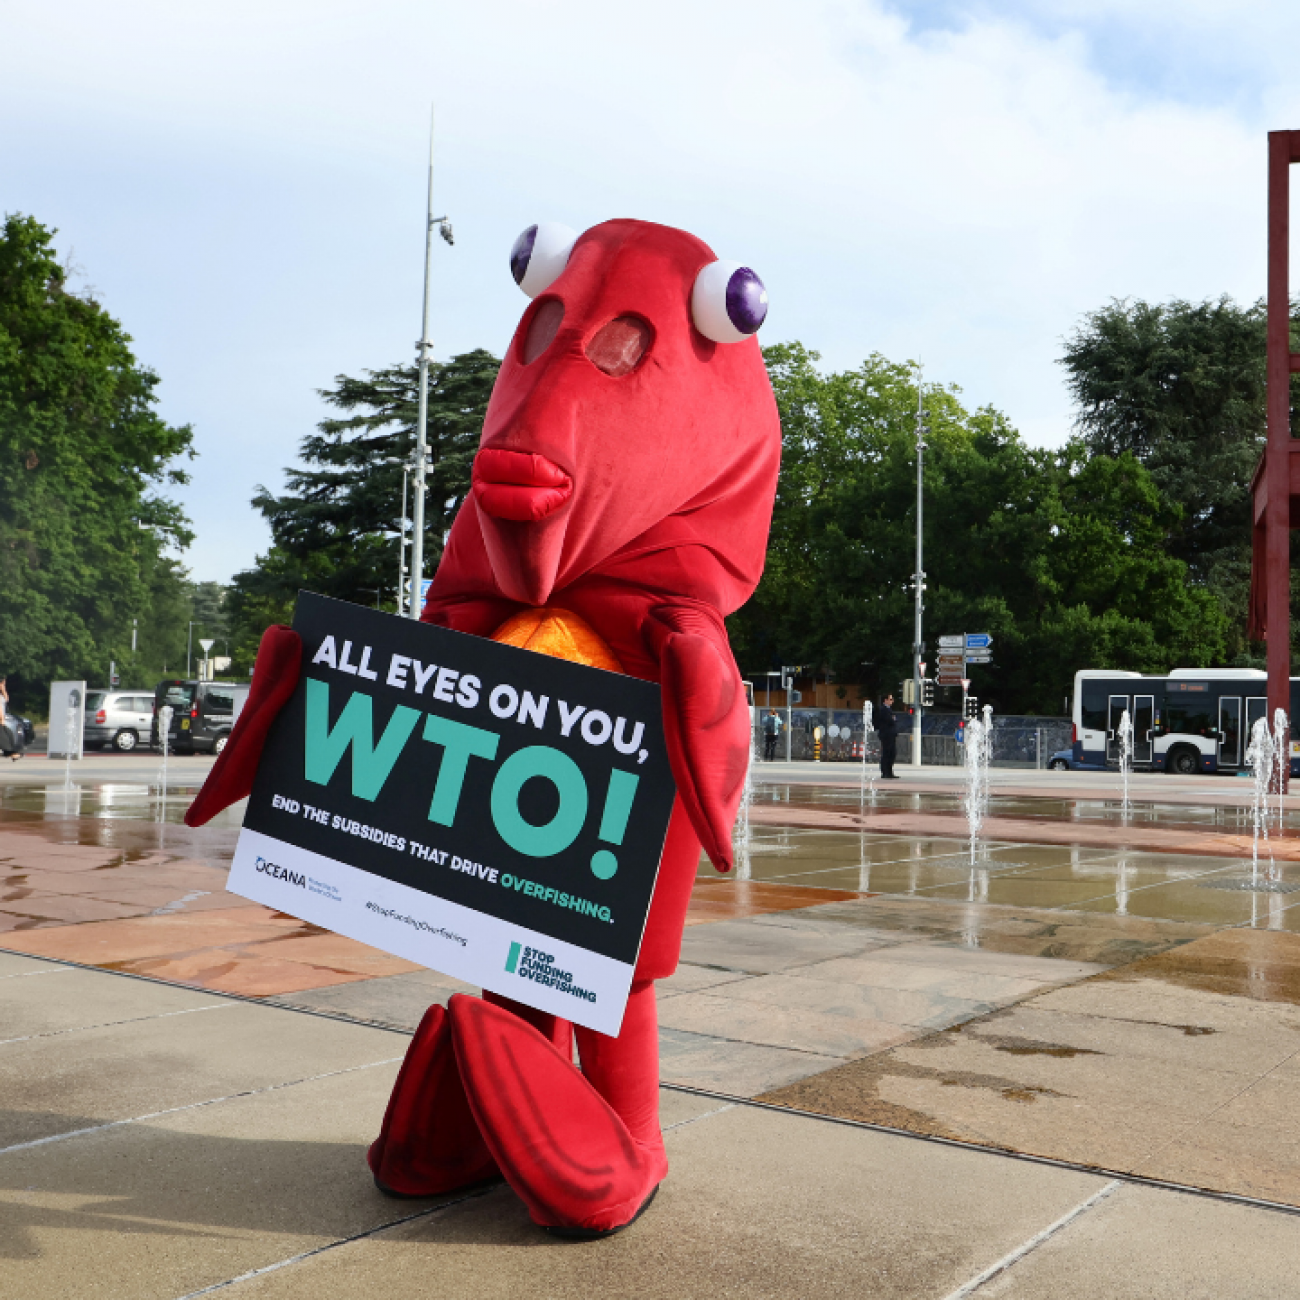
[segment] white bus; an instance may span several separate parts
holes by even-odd
[[[1112,670],[1083,670],[1076,673],[1072,715],[1074,760],[1082,766],[1115,767],[1119,764],[1119,720],[1127,709],[1132,726],[1134,769],[1180,773],[1235,772],[1246,769],[1245,754],[1255,721],[1267,715],[1267,673],[1255,669],[1177,669],[1160,676]],[[1291,678],[1289,715],[1294,716],[1300,693],[1300,678]],[[1300,775],[1300,745],[1292,744],[1291,775]]]

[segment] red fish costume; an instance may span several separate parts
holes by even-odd
[[[494,995],[455,998],[427,1012],[409,1049],[368,1159],[377,1184],[389,1194],[428,1197],[504,1176],[539,1225],[562,1235],[599,1236],[626,1226],[648,1205],[668,1168],[658,1117],[658,1043],[653,981],[674,972],[701,845],[720,871],[731,868],[731,831],[742,790],[751,735],[745,695],[722,622],[750,596],[761,575],[779,464],[780,434],[775,402],[754,334],[766,313],[766,292],[750,269],[718,260],[704,243],[684,231],[620,219],[575,236],[560,226],[532,226],[517,242],[510,261],[516,280],[532,298],[506,354],[486,416],[470,497],[456,517],[422,620],[660,682],[667,744],[678,792],[621,1032],[612,1038]],[[249,791],[266,730],[298,682],[302,645],[289,629],[271,628],[259,652],[249,704],[185,820],[195,826]],[[572,1064],[575,1031],[581,1068]]]

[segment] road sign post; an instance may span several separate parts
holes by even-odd
[[[963,633],[938,637],[938,660],[936,672],[936,682],[940,685],[961,685],[963,690],[963,708],[969,688],[968,669],[970,665],[987,665],[992,663],[991,649],[994,638],[989,633]]]

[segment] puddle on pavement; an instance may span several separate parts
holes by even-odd
[[[1300,935],[1291,932],[1269,933],[1265,930],[1245,927],[1213,934],[1159,954],[1154,954],[1098,978],[1110,980],[1156,979],[1188,988],[1256,1000],[1300,1005]],[[1213,1031],[1194,1025],[1174,1025],[1190,1036]]]
[[[1115,797],[1063,798],[1054,796],[990,795],[988,816],[1072,821],[1130,827],[1158,826],[1170,829],[1207,829],[1247,834],[1251,829],[1250,792],[1243,789],[1241,805],[1188,805],[1135,798],[1126,812],[1116,791]],[[759,779],[754,794],[755,803],[827,808],[837,811],[856,811],[863,806],[859,789],[852,787],[770,782]],[[875,797],[868,796],[865,808],[870,813],[961,814],[961,791],[898,792],[877,790]],[[1281,823],[1285,830],[1300,834],[1300,810],[1286,810]],[[1276,820],[1270,833],[1278,834]]]
[[[163,799],[156,788],[144,783],[110,782],[70,786],[23,784],[0,785],[0,827],[19,832],[13,841],[20,846],[28,836],[50,845],[105,849],[111,856],[90,870],[108,872],[160,854],[224,868],[229,867],[243,814],[243,801],[224,811],[201,829],[185,827],[182,816],[197,792],[198,785],[170,785]]]
[[[1031,1105],[1040,1097],[1062,1097],[1061,1091],[1002,1076],[919,1064],[901,1057],[900,1051],[941,1050],[951,1042],[942,1033],[919,1039],[899,1049],[851,1062],[756,1097],[759,1102],[910,1130],[914,1132],[969,1141],[971,1137],[952,1128],[942,1118],[894,1103],[881,1095],[882,1086],[899,1079],[922,1081],[943,1087],[990,1091],[1010,1102]]]
[[[65,786],[61,783],[0,785],[0,813],[33,814],[42,817],[74,817],[183,824],[184,814],[200,788],[196,785],[169,785],[164,795],[157,786],[141,783],[114,782]],[[220,813],[210,825],[239,826],[243,820],[241,804]]]
[[[1075,846],[980,843],[972,860],[969,843],[955,838],[755,826],[750,840],[749,879],[758,883],[972,904],[1038,909],[1062,909],[1220,926],[1243,925],[1284,931],[1300,930],[1300,864],[1278,862],[1258,889],[1250,888],[1250,862],[1185,855],[1126,852]],[[0,823],[20,827],[52,844],[91,846],[110,850],[113,856],[93,869],[105,873],[159,853],[227,866],[242,817],[242,804],[227,810],[197,832],[180,824],[197,786],[171,786],[165,799],[147,783],[105,782],[65,788],[62,784],[0,786]],[[856,804],[857,791],[789,784],[760,787],[761,800]],[[921,793],[877,796],[893,806],[934,809],[957,806],[953,795]],[[727,880],[702,860],[699,875],[702,880]],[[1086,801],[1023,800],[1019,802],[1079,807]]]
[[[978,844],[973,862],[967,841],[860,832],[755,826],[749,863],[750,879],[763,882],[1004,907],[1078,911],[1216,926],[1244,925],[1277,930],[1300,930],[1300,863],[1262,861],[1256,873],[1247,859],[1125,851],[1064,845]],[[702,879],[721,879],[704,860],[698,873]]]

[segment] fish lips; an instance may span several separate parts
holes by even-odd
[[[562,559],[568,506],[574,496],[573,476],[542,453],[496,448],[482,448],[476,457],[472,473],[472,491],[479,514],[486,549],[499,587],[508,598],[532,606],[542,606],[552,593]]]
[[[562,508],[573,496],[573,478],[556,463],[540,453],[485,447],[476,456],[472,473],[472,489],[479,508],[492,518],[522,523],[538,523]]]

